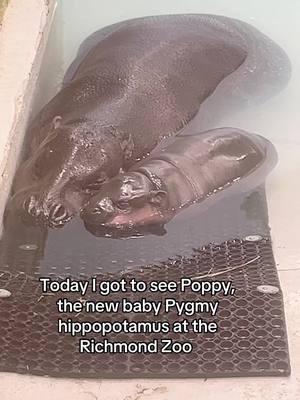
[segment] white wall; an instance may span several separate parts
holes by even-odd
[[[48,6],[44,0],[28,0],[20,2],[19,0],[11,0],[5,14],[0,33],[0,153],[0,221],[2,221],[2,215],[9,191],[25,129],[36,79],[38,75],[42,52],[44,46],[53,9],[54,2],[50,0]]]

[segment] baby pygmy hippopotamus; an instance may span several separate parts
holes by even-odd
[[[188,135],[178,136],[174,141],[159,152],[132,167],[127,173],[121,174],[107,182],[97,194],[91,198],[81,215],[88,230],[95,232],[99,235],[105,235],[106,230],[116,230],[123,231],[139,227],[143,228],[157,224],[162,225],[169,221],[178,213],[194,203],[204,202],[209,198],[218,196],[218,192],[226,193],[235,190],[248,191],[261,184],[275,164],[277,160],[276,152],[273,145],[266,139],[258,135],[232,128],[222,128],[208,131],[199,135]]]

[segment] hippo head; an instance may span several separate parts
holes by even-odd
[[[75,215],[95,192],[109,178],[118,174],[123,162],[122,150],[116,138],[107,132],[102,132],[100,127],[96,129],[85,122],[75,122],[63,125],[61,117],[54,117],[45,139],[32,151],[32,155],[18,168],[13,187],[13,195],[8,204],[7,209],[21,215],[22,219],[51,227],[61,227]]]
[[[131,172],[119,175],[103,185],[99,192],[91,198],[82,211],[81,216],[84,221],[86,227],[89,231],[98,236],[113,236],[111,232],[117,232],[116,237],[122,232],[131,231],[136,231],[159,234],[165,233],[162,227],[168,218],[168,203],[167,192],[161,189],[156,188],[149,178],[139,172]]]

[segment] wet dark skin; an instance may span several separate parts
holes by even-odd
[[[277,159],[276,152],[273,145],[267,140],[257,135],[233,128],[223,128],[204,132],[200,135],[192,135],[178,136],[173,143],[167,146],[155,155],[132,167],[128,173],[123,173],[104,184],[99,192],[91,198],[81,215],[88,230],[99,236],[105,235],[116,236],[120,233],[135,231],[140,228],[145,232],[145,227],[157,225],[162,226],[177,214],[193,204],[204,202],[218,192],[227,192],[230,187],[234,189],[247,181],[246,187],[250,189],[263,182],[276,163]]]
[[[98,32],[88,39],[85,49],[72,64],[63,88],[39,113],[29,126],[27,137],[30,145],[25,158],[16,173],[12,194],[6,210],[19,215],[26,221],[56,228],[64,226],[73,216],[81,212],[91,197],[99,191],[104,183],[144,158],[166,137],[173,136],[189,125],[196,115],[201,117],[197,131],[201,130],[202,122],[208,113],[206,109],[201,113],[203,102],[220,87],[221,112],[231,99],[240,104],[254,93],[266,88],[269,95],[281,89],[288,80],[290,71],[287,56],[278,46],[255,29],[242,22],[225,17],[195,14],[139,18],[113,25]],[[217,104],[209,115],[217,114]],[[270,56],[274,57],[274,63],[269,63]],[[276,91],[272,85],[275,80],[277,84]]]
[[[95,193],[107,179],[106,178],[119,172],[121,163],[111,162],[118,155],[118,160],[122,160],[123,154],[119,146],[112,137],[104,137],[88,130],[85,124],[77,125],[76,129],[61,125],[61,120],[56,120],[56,125],[51,134],[41,144],[30,158],[23,164],[15,178],[15,187],[21,188],[11,199],[9,206],[18,209],[24,209],[28,212],[23,214],[24,220],[42,222],[51,227],[59,227],[69,221],[72,217],[90,197],[91,193]],[[41,186],[48,189],[41,192]],[[101,170],[98,169],[101,162]],[[60,201],[64,199],[63,205]],[[105,154],[102,148],[106,149]]]

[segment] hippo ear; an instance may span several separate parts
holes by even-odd
[[[166,198],[167,194],[165,191],[161,190],[154,190],[150,192],[150,203],[156,205],[161,205],[162,203]]]
[[[61,116],[55,116],[52,121],[52,122],[54,129],[55,129],[59,128],[61,124],[62,118]]]

